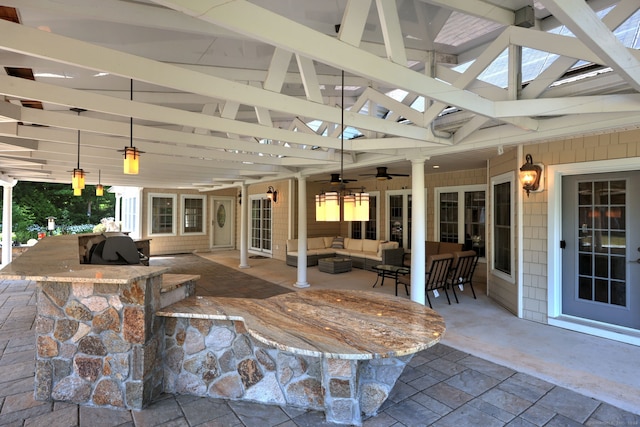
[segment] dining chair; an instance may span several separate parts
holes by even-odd
[[[447,279],[453,259],[453,255],[451,254],[430,255],[427,260],[427,269],[425,277],[425,287],[426,297],[431,309],[432,305],[429,296],[430,291],[437,294],[439,290],[444,290],[446,296],[449,304],[450,304],[450,299],[447,290]],[[407,295],[409,295],[408,288],[411,284],[411,274],[400,276],[396,279],[396,297],[397,295],[398,284],[404,285]]]
[[[468,284],[472,291],[474,299],[476,299],[476,295],[473,287],[472,280],[475,269],[479,258],[477,253],[472,250],[455,252],[454,251],[451,271],[446,282],[452,289],[457,303],[458,300],[455,287],[460,287],[461,292],[464,285]]]

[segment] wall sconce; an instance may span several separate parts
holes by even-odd
[[[543,172],[543,166],[538,164],[533,164],[532,157],[530,154],[526,154],[526,163],[520,168],[520,180],[523,185],[523,189],[526,191],[527,197],[529,197],[529,193],[533,191],[533,192],[542,191],[543,189],[540,183]]]
[[[278,191],[274,189],[274,187],[273,186],[269,186],[266,194],[267,198],[273,202],[274,204],[277,203],[278,193]]]

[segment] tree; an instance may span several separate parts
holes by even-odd
[[[102,197],[95,196],[95,186],[86,186],[81,196],[73,196],[73,191],[68,184],[28,182],[22,181],[17,183],[13,190],[13,231],[16,235],[16,240],[24,243],[30,238],[36,238],[39,230],[46,230],[47,217],[52,216],[56,218],[56,224],[62,233],[73,232],[73,226],[79,226],[88,224],[93,225],[99,224],[101,219],[107,217],[115,217],[115,194],[106,191]]]

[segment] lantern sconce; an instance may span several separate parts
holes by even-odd
[[[267,198],[273,202],[274,204],[277,203],[278,193],[278,191],[274,189],[274,187],[273,186],[269,186],[266,194]]]
[[[55,222],[56,218],[57,217],[50,216],[46,218],[47,220],[47,230],[50,235],[52,235],[54,230],[55,230],[56,226]]]
[[[525,164],[520,169],[520,180],[527,195],[529,197],[530,192],[539,192],[543,191],[543,186],[541,183],[544,165],[538,164],[534,164],[531,155],[527,153]]]

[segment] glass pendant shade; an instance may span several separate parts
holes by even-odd
[[[325,195],[325,221],[334,222],[340,222],[340,196],[338,192],[326,192]]]
[[[104,189],[102,184],[98,184],[96,187],[96,196],[103,196],[104,194]]]
[[[75,191],[77,189],[81,190],[85,188],[85,174],[83,170],[83,169],[76,168],[73,170],[72,181],[72,187]]]
[[[355,196],[352,194],[348,194],[343,197],[343,217],[345,221],[353,221],[355,213]]]
[[[139,174],[139,160],[140,152],[134,147],[125,147],[124,152],[124,174]]]
[[[78,188],[74,188],[73,191],[73,195],[76,196],[81,196],[82,194],[82,189]]]
[[[316,210],[316,221],[325,221],[326,219],[326,208],[325,210],[326,205],[325,194],[323,193],[315,196]]]
[[[354,195],[355,199],[353,221],[369,221],[369,194],[362,192]]]

